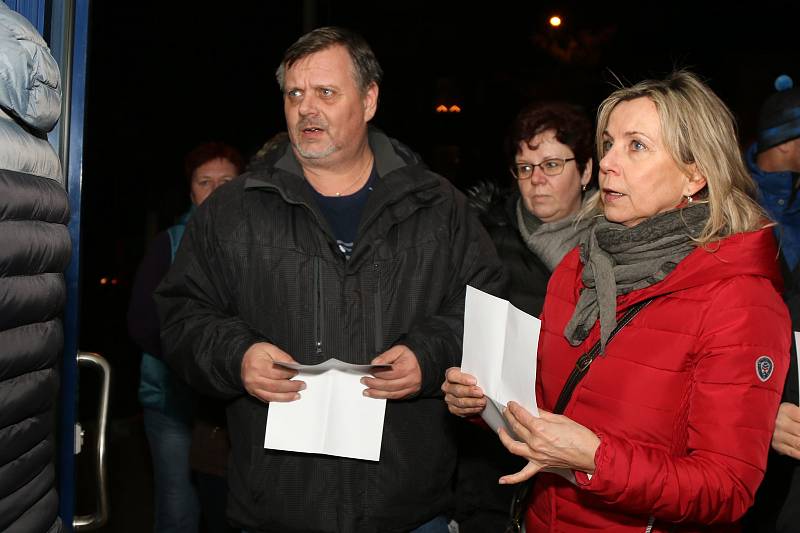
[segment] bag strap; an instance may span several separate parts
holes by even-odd
[[[579,357],[559,396],[553,411],[554,414],[562,414],[578,383],[585,377],[592,362],[601,354],[601,344],[599,340],[590,350]],[[512,499],[509,521],[506,526],[505,533],[521,533],[523,529],[524,513],[533,483],[532,479],[519,486]],[[656,296],[637,303],[628,310],[618,322],[616,327],[612,331],[606,345],[645,307],[658,297]]]
[[[582,354],[577,360],[575,366],[564,384],[553,411],[554,414],[562,414],[568,403],[577,385],[586,375],[591,364],[601,353],[601,342],[597,341],[589,351]],[[618,322],[616,327],[612,331],[606,344],[607,346],[611,341],[619,332],[626,325],[645,307],[657,297],[653,297],[642,301],[632,306]]]

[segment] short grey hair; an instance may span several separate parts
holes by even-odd
[[[364,94],[373,83],[379,85],[382,78],[383,72],[369,44],[359,35],[345,28],[329,26],[318,28],[304,35],[288,48],[276,72],[276,78],[282,91],[285,90],[285,71],[298,61],[310,55],[335,46],[344,46],[350,56],[354,66],[353,76],[358,87]]]

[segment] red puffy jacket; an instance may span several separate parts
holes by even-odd
[[[551,473],[538,473],[526,517],[527,532],[552,531],[643,532],[654,521],[653,531],[737,530],[736,522],[750,506],[762,477],[789,359],[791,328],[788,312],[779,295],[781,281],[772,229],[733,236],[692,252],[662,282],[617,298],[619,312],[648,297],[660,296],[636,316],[608,346],[605,354],[596,359],[574,392],[564,414],[595,432],[602,441],[595,455],[596,471],[592,477],[576,472],[577,486]],[[580,347],[569,346],[563,332],[579,297],[582,267],[577,249],[568,254],[552,276],[544,306],[537,375],[538,405],[551,411],[577,358],[599,339],[598,323]]]

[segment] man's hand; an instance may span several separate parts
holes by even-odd
[[[469,374],[463,373],[459,367],[451,367],[446,372],[446,378],[441,388],[445,395],[444,399],[451,413],[461,417],[471,416],[479,414],[485,409],[487,400],[481,388],[477,385],[477,381],[475,377]]]
[[[291,380],[298,372],[273,364],[273,361],[295,362],[293,358],[277,347],[269,343],[255,343],[245,352],[241,367],[241,377],[245,388],[249,394],[265,402],[289,402],[300,398],[298,392],[306,388],[305,382]]]
[[[380,399],[402,399],[420,391],[422,380],[421,370],[416,356],[408,347],[397,344],[371,361],[372,365],[393,364],[392,369],[374,370],[374,377],[364,377],[360,382],[368,387],[364,392],[365,396]]]
[[[800,459],[800,407],[793,404],[784,402],[780,405],[776,419],[775,427],[772,440],[772,447],[779,453],[783,455],[787,455],[795,459]]]

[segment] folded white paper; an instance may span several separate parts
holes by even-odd
[[[496,431],[506,424],[501,414],[509,401],[516,401],[537,417],[538,411],[535,395],[535,386],[538,341],[541,325],[538,319],[518,309],[505,300],[468,286],[466,295],[462,371],[474,376],[490,402],[482,415],[485,421]],[[512,431],[506,426],[507,431],[513,435]]]
[[[468,286],[466,295],[462,368],[463,372],[473,375],[487,398],[487,405],[481,415],[484,421],[497,433],[502,426],[510,436],[519,439],[501,414],[510,400],[517,402],[535,416],[539,416],[535,393],[535,389],[538,343],[541,327],[540,320],[516,308],[509,302]],[[576,484],[574,475],[571,470],[559,468],[547,468],[541,471],[557,474]]]
[[[364,385],[359,382],[361,378],[372,373],[376,368],[391,368],[391,365],[353,365],[333,358],[317,365],[305,365],[275,362],[279,365],[298,370],[297,379],[306,382],[307,388],[300,392],[301,399],[290,402],[272,402],[269,407],[264,445],[265,448],[308,453],[315,453],[375,461],[379,461],[386,401],[363,396]]]
[[[800,332],[794,332],[795,350],[796,362],[798,366],[797,368],[800,369],[800,336]],[[798,372],[798,385],[800,388],[800,370]]]

